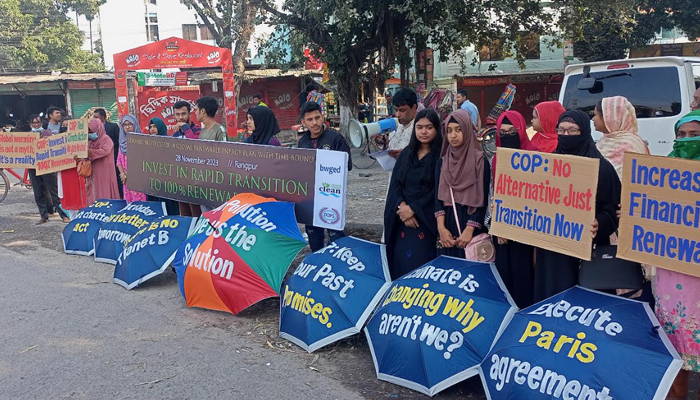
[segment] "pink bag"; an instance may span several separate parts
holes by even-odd
[[[487,263],[494,262],[495,258],[495,251],[492,240],[490,235],[485,232],[474,237],[465,248],[465,257],[467,260]],[[450,191],[453,209],[459,235],[462,235],[461,226],[456,209],[452,188],[450,186]]]

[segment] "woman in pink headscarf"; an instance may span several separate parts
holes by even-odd
[[[113,149],[114,145],[111,139],[106,133],[104,126],[99,119],[91,119],[88,125],[89,137],[88,148],[88,158],[92,164],[92,175],[86,179],[87,193],[87,204],[90,205],[96,200],[101,199],[119,199],[120,195],[118,190],[116,176],[114,172],[114,154]]]
[[[645,154],[649,154],[649,150],[647,145],[638,134],[638,127],[635,108],[625,97],[617,96],[602,99],[595,107],[593,122],[596,130],[605,135],[597,143],[597,148],[601,153],[614,167],[621,181],[622,173],[623,157],[625,152],[631,152]]]

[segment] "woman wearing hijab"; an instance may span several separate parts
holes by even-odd
[[[540,102],[533,110],[533,115],[531,123],[533,128],[536,132],[530,141],[537,151],[548,153],[552,153],[557,149],[558,137],[556,130],[560,115],[565,112],[564,107],[557,101]]]
[[[275,136],[280,130],[277,119],[274,113],[270,108],[263,106],[251,107],[248,111],[246,123],[248,131],[252,132],[251,136],[245,139],[245,143],[249,143],[263,145],[281,146],[281,144]]]
[[[534,290],[534,250],[532,246],[501,238],[494,238],[495,254],[495,263],[501,277],[518,307],[522,309],[528,307],[533,304]],[[526,123],[524,118],[518,111],[507,111],[500,116],[497,122],[496,147],[526,150],[535,150],[528,137]],[[497,180],[497,158],[494,158],[493,165],[495,172],[493,180]]]
[[[179,203],[176,201],[159,197],[157,196],[147,195],[147,201],[161,202],[165,203],[166,209],[168,215],[180,215],[180,210]],[[149,121],[148,131],[151,135],[164,136],[168,136],[166,123],[162,119],[158,118],[154,118]]]
[[[638,127],[635,108],[625,97],[616,96],[602,99],[595,107],[593,120],[595,129],[604,135],[596,144],[599,151],[614,167],[620,179],[622,178],[623,157],[625,152],[631,152],[643,154],[649,154],[649,150],[647,145],[638,134]]]
[[[686,399],[688,390],[687,381],[690,373],[700,373],[700,328],[698,324],[700,319],[700,278],[661,268],[656,268],[656,274],[652,281],[654,295],[656,302],[656,315],[674,347],[682,357],[684,363],[672,386],[668,399]],[[670,157],[680,158],[700,161],[700,111],[694,111],[679,120],[675,127],[676,137]]]
[[[163,120],[159,118],[154,118],[149,121],[148,129],[150,134],[154,135],[163,136],[168,136],[167,130],[167,126]]]
[[[391,177],[384,214],[384,221],[389,267],[392,279],[396,279],[412,271],[435,258],[436,254],[435,244],[438,236],[437,225],[435,217],[435,168],[440,155],[443,141],[439,115],[433,110],[423,110],[417,114],[408,146],[399,155]]]
[[[88,124],[88,158],[91,162],[92,166],[92,175],[86,179],[87,195],[87,204],[92,204],[99,199],[120,199],[119,189],[118,191],[116,176],[114,172],[114,154],[113,149],[114,145],[111,139],[106,133],[104,126],[99,119],[91,119]]]
[[[474,127],[468,112],[460,109],[449,115],[443,125],[446,138],[443,142],[441,154],[442,158],[437,162],[436,171],[437,194],[435,207],[440,241],[438,254],[465,258],[464,248],[470,243],[472,238],[486,231],[484,220],[487,206],[491,175],[489,162],[484,155],[474,133]],[[459,226],[455,217],[455,209],[459,222]]]
[[[119,173],[119,177],[123,186],[124,200],[130,203],[134,201],[146,201],[146,195],[142,193],[130,190],[127,187],[127,163],[127,135],[133,132],[140,132],[140,127],[137,118],[131,114],[127,114],[121,120],[119,136],[119,151],[117,159],[117,166]]]
[[[602,155],[596,147],[591,135],[590,120],[589,116],[581,111],[567,111],[560,116],[557,132],[559,136],[556,153],[561,154],[600,159],[595,207],[595,218],[593,222],[591,231],[594,237],[594,244],[601,246],[610,244],[610,235],[616,231],[618,223],[616,213],[621,194],[621,184],[613,166]],[[543,249],[537,247],[536,252],[535,283],[535,303],[543,300],[578,284],[578,276],[580,259]]]

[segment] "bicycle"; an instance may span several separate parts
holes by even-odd
[[[28,171],[26,168],[22,177],[11,169],[7,168],[0,168],[0,204],[6,198],[10,188],[10,182],[8,177],[5,171],[9,172],[10,174],[19,179],[19,182],[15,184],[15,186],[19,185],[31,190],[31,183],[28,175]]]

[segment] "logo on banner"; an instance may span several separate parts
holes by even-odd
[[[340,220],[340,214],[336,209],[332,208],[325,207],[321,209],[319,215],[320,219],[326,224],[331,225],[336,225]]]
[[[172,52],[173,51],[175,51],[179,49],[179,44],[178,46],[177,41],[169,41],[171,42],[167,42],[165,46],[165,49]]]
[[[220,52],[218,51],[213,51],[209,53],[206,58],[210,64],[213,64],[219,61],[221,57]]]
[[[332,166],[324,166],[322,163],[319,168],[320,172],[326,172],[330,175],[336,174],[340,174],[342,172],[342,168],[340,166],[336,167]],[[327,146],[330,148],[329,144]],[[325,150],[325,145],[324,148]]]
[[[342,186],[340,185],[334,184],[330,184],[326,182],[323,182],[319,188],[319,194],[320,194],[324,196],[331,196],[339,199],[342,192]]]
[[[127,57],[125,61],[129,67],[133,67],[137,66],[140,62],[140,59],[138,55],[136,54],[132,54]]]

